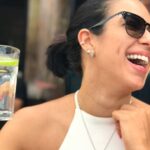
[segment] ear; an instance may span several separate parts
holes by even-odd
[[[94,47],[92,43],[92,39],[93,35],[88,29],[81,29],[78,34],[78,41],[82,49],[86,51],[92,49],[94,49]]]

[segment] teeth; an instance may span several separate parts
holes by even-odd
[[[149,58],[145,56],[135,54],[131,54],[126,56],[128,57],[126,58],[131,59],[137,59],[141,60],[145,62],[145,64],[148,64],[149,62]]]

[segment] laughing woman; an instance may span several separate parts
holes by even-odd
[[[6,124],[0,133],[0,149],[5,150],[93,150],[150,150],[150,106],[140,101],[134,99],[131,95],[131,93],[143,87],[149,70],[150,50],[150,15],[140,0],[87,0],[78,10],[75,15],[70,24],[66,34],[66,40],[54,44],[49,47],[47,65],[57,76],[64,76],[67,70],[71,68],[82,74],[83,78],[81,86],[77,92],[47,103],[36,106],[23,109],[16,114],[11,121]]]

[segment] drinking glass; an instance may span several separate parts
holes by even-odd
[[[0,45],[0,121],[6,121],[10,120],[14,112],[15,94],[16,90],[16,86],[18,69],[19,60],[20,50],[17,48],[11,46],[5,45]]]

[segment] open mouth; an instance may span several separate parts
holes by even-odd
[[[135,54],[128,54],[127,57],[128,60],[132,63],[136,65],[142,66],[145,67],[149,64],[149,58],[146,56]]]

